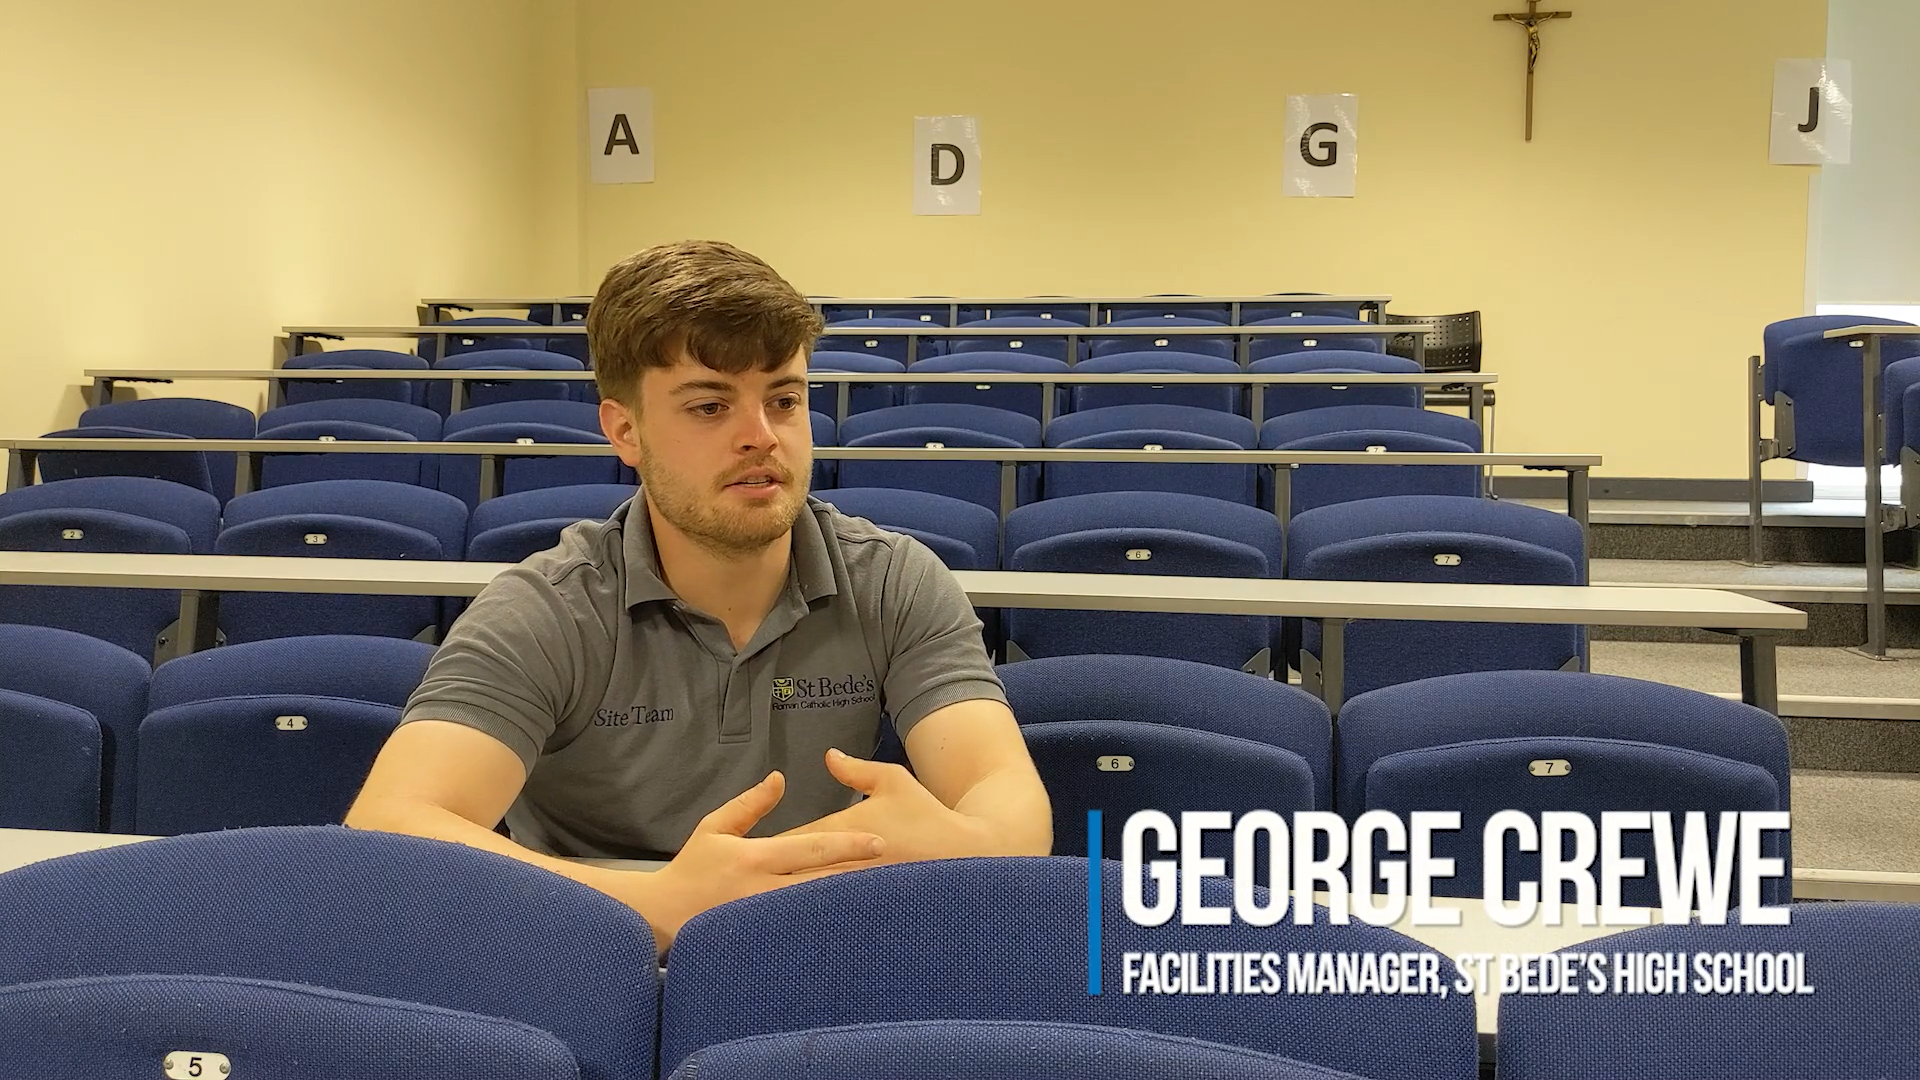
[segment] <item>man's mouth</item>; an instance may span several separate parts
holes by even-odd
[[[756,489],[761,489],[771,486],[775,486],[784,482],[780,476],[771,470],[760,469],[748,472],[728,485]]]

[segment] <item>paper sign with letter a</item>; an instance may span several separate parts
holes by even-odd
[[[1850,163],[1853,102],[1850,63],[1842,60],[1792,59],[1777,62],[1774,86],[1770,148],[1771,164],[1845,164]]]
[[[1283,183],[1287,197],[1354,197],[1356,192],[1358,96],[1352,94],[1290,95],[1287,101],[1284,154]]]
[[[970,116],[935,116],[914,119],[913,213],[917,215],[976,215],[980,214],[981,180],[981,152],[977,118]]]
[[[644,183],[654,181],[654,170],[651,90],[646,88],[603,88],[588,90],[588,149],[591,182],[595,184]]]

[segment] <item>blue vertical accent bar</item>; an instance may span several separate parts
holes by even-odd
[[[1102,811],[1089,809],[1087,830],[1088,896],[1088,993],[1092,996],[1101,996],[1102,843]]]

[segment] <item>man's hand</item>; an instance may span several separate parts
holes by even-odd
[[[793,837],[818,834],[820,830],[853,830],[876,834],[886,839],[885,863],[996,854],[987,824],[946,806],[907,770],[898,765],[853,757],[832,749],[826,755],[827,769],[839,782],[865,796],[861,802],[784,834]]]
[[[745,834],[778,804],[784,792],[784,776],[775,770],[761,782],[704,817],[669,864],[650,875],[636,875],[635,884],[651,895],[626,900],[648,917],[659,949],[664,952],[684,922],[710,907],[822,875],[831,866],[834,872],[874,865],[889,845],[875,830],[861,830],[857,825],[835,826],[805,834],[748,839]]]

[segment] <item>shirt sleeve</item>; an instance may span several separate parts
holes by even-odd
[[[902,537],[895,547],[881,601],[881,614],[889,660],[882,693],[896,731],[904,739],[913,726],[932,712],[956,702],[984,699],[1006,703],[1005,689],[993,671],[982,637],[982,624],[959,582],[931,550],[911,537]]]
[[[488,734],[513,750],[529,771],[577,697],[584,651],[580,630],[554,586],[542,574],[517,566],[494,578],[457,620],[407,704],[401,723],[435,719],[462,724]]]

